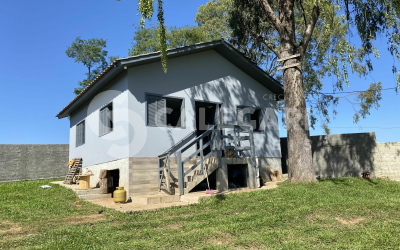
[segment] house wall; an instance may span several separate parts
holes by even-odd
[[[130,121],[133,138],[129,153],[130,157],[155,157],[161,154],[195,129],[195,100],[204,101],[222,104],[223,122],[227,124],[237,124],[236,113],[236,106],[241,105],[262,108],[265,112],[265,132],[254,134],[257,157],[280,157],[280,150],[277,113],[276,112],[276,102],[273,98],[273,94],[266,88],[214,51],[208,51],[168,60],[168,73],[164,73],[159,62],[128,68]],[[146,93],[162,95],[173,97],[184,98],[185,111],[183,128],[159,127],[146,126]],[[186,156],[194,152],[194,147],[183,155]]]
[[[79,157],[83,158],[82,166],[85,167],[129,157],[129,128],[128,117],[129,113],[128,108],[128,84],[126,72],[120,75],[100,93],[84,105],[78,110],[71,114],[70,119],[70,140],[69,157],[70,159]],[[113,131],[103,136],[99,137],[99,109],[112,102],[113,108],[112,114],[113,116]],[[76,125],[83,120],[85,120],[85,144],[76,147]]]

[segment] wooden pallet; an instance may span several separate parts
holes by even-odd
[[[70,168],[68,173],[65,178],[64,183],[65,184],[70,184],[68,185],[75,183],[78,177],[77,175],[79,175],[81,170],[82,162],[82,158],[74,158],[75,161],[71,168]]]

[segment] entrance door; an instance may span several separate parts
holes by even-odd
[[[202,134],[214,125],[219,123],[220,121],[220,104],[211,103],[205,102],[200,102],[196,101],[195,103],[196,115],[196,124],[197,136],[200,136]],[[204,144],[208,142],[211,138],[210,134],[209,136],[205,137],[203,141]],[[211,150],[208,146],[204,151],[204,155],[208,154]],[[199,144],[198,147],[199,149]]]

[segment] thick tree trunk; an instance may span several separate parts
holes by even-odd
[[[274,26],[280,37],[280,47],[278,51],[273,43],[264,42],[266,46],[272,50],[283,61],[284,71],[284,83],[285,103],[286,123],[288,138],[288,168],[289,180],[299,182],[316,181],[312,159],[311,144],[309,136],[309,132],[308,121],[302,77],[301,66],[295,64],[301,63],[319,16],[320,10],[320,0],[316,0],[316,4],[312,10],[311,17],[309,20],[300,43],[297,42],[294,9],[295,0],[278,0],[277,4],[279,16],[277,16],[267,0],[259,0],[270,23]],[[299,57],[290,57],[299,53]],[[256,36],[257,40],[260,37]]]
[[[309,136],[309,132],[308,119],[306,107],[303,82],[302,81],[301,66],[286,69],[284,73],[285,110],[286,116],[286,122],[288,142],[288,177],[290,181],[299,182],[309,182],[316,181],[314,168],[312,160],[311,142]],[[287,60],[285,65],[291,65],[300,62],[300,58],[294,58],[296,59]],[[283,56],[290,56],[288,54]]]

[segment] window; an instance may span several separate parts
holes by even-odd
[[[164,126],[173,127],[183,127],[183,99],[172,98],[168,97],[164,97],[152,95],[147,95],[147,125],[160,127]]]
[[[99,136],[102,136],[109,133],[113,130],[112,111],[112,103],[111,103],[106,106],[100,109],[100,119],[99,132]]]
[[[262,123],[263,117],[261,109],[259,109],[248,107],[238,107],[237,110],[237,114],[238,124],[241,125],[250,126],[250,124],[253,128],[253,131],[263,131],[263,126],[261,125]]]
[[[76,125],[76,147],[78,147],[84,144],[85,144],[85,121],[82,121]]]

